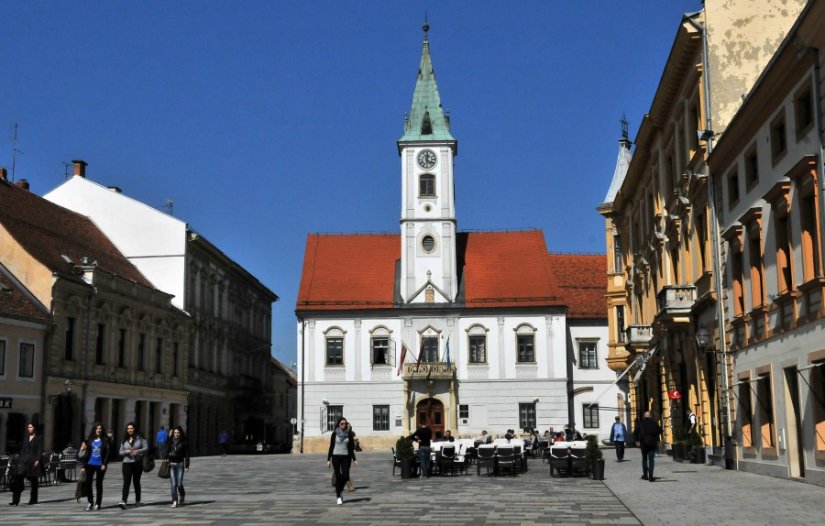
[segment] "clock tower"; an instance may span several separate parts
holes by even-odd
[[[402,182],[400,292],[402,301],[409,304],[424,303],[450,303],[455,301],[458,291],[456,251],[456,222],[453,171],[453,161],[457,153],[457,141],[451,136],[449,117],[443,110],[430,55],[428,37],[429,26],[425,21],[423,48],[410,112],[405,116],[404,134],[398,142],[401,165]]]

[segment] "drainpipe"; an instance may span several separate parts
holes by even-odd
[[[819,54],[819,49],[811,47],[809,49],[813,63],[814,71],[814,116],[816,120],[817,139],[819,143],[819,195],[820,225],[825,225],[825,207],[823,201],[823,192],[825,192],[825,142],[823,142],[823,133],[825,133],[823,126],[821,96],[822,98],[822,79]],[[823,242],[821,232],[822,228],[820,226],[819,244],[821,248]],[[820,274],[823,274],[822,263],[820,260]]]
[[[305,418],[305,341],[305,320],[301,319],[301,324],[301,416],[300,423],[301,427],[300,440],[300,453],[304,453]]]

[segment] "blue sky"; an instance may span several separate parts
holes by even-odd
[[[159,208],[171,198],[175,213],[281,296],[273,308],[273,354],[288,365],[295,361],[295,303],[308,232],[399,232],[400,164],[395,141],[401,136],[404,113],[409,110],[421,49],[424,10],[429,15],[431,51],[444,107],[452,113],[452,132],[460,145],[455,167],[458,225],[460,230],[543,229],[550,252],[604,253],[603,219],[594,210],[605,196],[614,169],[622,114],[629,119],[631,139],[649,106],[683,13],[701,9],[700,0],[466,2],[320,1],[101,2],[4,0],[0,5],[3,34],[0,92],[0,165],[12,167],[12,123],[19,125],[16,177],[28,179],[34,192],[42,195],[64,181],[64,161],[86,159],[89,178]]]

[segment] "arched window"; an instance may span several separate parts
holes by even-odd
[[[419,176],[419,197],[436,197],[435,188],[435,175],[428,173],[424,173]]]
[[[333,327],[325,332],[326,354],[326,365],[331,366],[339,366],[343,365],[343,355],[344,331],[337,327]]]
[[[468,337],[469,363],[472,364],[487,364],[486,337],[487,329],[481,325],[476,324],[467,329]]]
[[[531,326],[530,324],[525,323],[518,326],[515,330],[516,334],[517,354],[517,363],[535,363],[535,338],[536,328]]]

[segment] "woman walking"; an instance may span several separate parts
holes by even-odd
[[[343,499],[342,492],[349,478],[349,471],[351,462],[358,465],[355,455],[354,445],[355,439],[346,419],[342,417],[339,420],[335,430],[331,435],[330,444],[328,454],[327,467],[332,466],[334,472],[337,501],[338,506],[343,504]]]
[[[41,439],[36,433],[36,428],[34,423],[30,422],[27,425],[27,433],[17,460],[16,469],[11,487],[12,491],[12,500],[9,505],[18,506],[25,484],[24,479],[29,479],[31,486],[29,505],[37,504],[38,498],[38,480],[42,471],[40,460],[43,451]]]
[[[135,423],[131,422],[126,425],[126,433],[119,450],[120,457],[123,457],[122,466],[123,481],[122,494],[122,498],[118,506],[122,509],[126,509],[130,487],[133,482],[135,495],[135,506],[141,506],[141,488],[140,481],[143,470],[143,460],[144,456],[148,451],[148,444],[146,440],[136,432]]]
[[[185,499],[185,491],[183,483],[184,472],[188,472],[190,465],[190,459],[188,445],[183,430],[180,426],[175,426],[172,430],[170,437],[167,443],[167,459],[169,460],[172,501],[171,507],[176,508],[179,504],[183,506]]]
[[[95,422],[91,427],[88,438],[81,445],[80,450],[82,457],[82,464],[81,473],[85,475],[85,485],[88,502],[85,511],[99,510],[102,503],[103,480],[107,469],[109,454],[109,440],[103,425]],[[95,495],[92,491],[92,482],[95,478]]]

